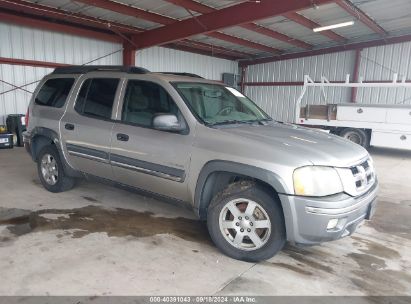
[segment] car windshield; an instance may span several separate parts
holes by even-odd
[[[229,124],[249,123],[258,122],[272,119],[255,104],[251,100],[235,89],[222,85],[206,83],[187,83],[175,82],[173,85],[186,102],[196,116],[203,122],[208,125]]]

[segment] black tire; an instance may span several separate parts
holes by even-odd
[[[41,149],[38,155],[37,159],[37,163],[38,175],[41,182],[44,187],[49,191],[55,193],[67,191],[73,188],[75,184],[75,179],[66,175],[64,171],[63,165],[61,161],[59,153],[55,145],[48,145]],[[51,155],[54,160],[55,160],[58,173],[58,175],[56,183],[52,185],[47,182],[44,177],[42,173],[41,165],[43,157],[47,154]]]
[[[256,183],[251,181],[240,181],[229,185],[228,187],[216,195],[211,202],[208,209],[207,220],[207,224],[210,235],[216,246],[225,254],[235,259],[251,262],[256,262],[268,259],[272,257],[284,247],[286,240],[286,233],[284,219],[281,204],[273,195],[268,193],[265,189]],[[265,211],[271,223],[271,232],[264,245],[258,249],[252,250],[245,250],[237,248],[227,240],[220,228],[220,214],[227,203],[239,198],[251,200],[259,204]]]
[[[20,133],[17,129],[17,146],[19,147],[23,147],[24,145],[22,133],[21,131]]]
[[[339,135],[344,138],[362,146],[363,147],[367,149],[369,146],[370,141],[368,133],[364,130],[362,129],[350,128],[346,128],[341,131]]]

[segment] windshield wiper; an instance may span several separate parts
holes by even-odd
[[[273,121],[273,119],[269,118],[263,118],[265,119],[247,120],[226,120],[219,122],[212,123],[208,123],[209,126],[221,125],[232,124],[252,124],[256,123],[263,124],[263,122]]]
[[[225,120],[223,121],[212,123],[207,124],[210,126],[220,125],[233,124],[248,124],[256,122],[254,121],[249,121],[233,120]]]

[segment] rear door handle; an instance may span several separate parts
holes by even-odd
[[[69,131],[74,130],[75,126],[73,124],[67,123],[65,125],[65,129],[69,130],[71,130]]]
[[[117,135],[117,140],[122,141],[127,141],[129,140],[129,136],[125,134],[119,133]]]

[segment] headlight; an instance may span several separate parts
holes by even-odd
[[[339,193],[343,191],[343,186],[340,177],[335,169],[331,167],[319,166],[307,166],[296,169],[293,174],[294,190],[296,195],[309,196],[325,196],[334,194]]]

